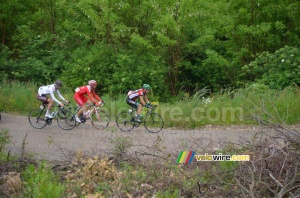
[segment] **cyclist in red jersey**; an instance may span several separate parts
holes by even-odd
[[[137,109],[137,114],[135,117],[135,121],[139,122],[143,122],[141,120],[141,113],[143,106],[147,106],[145,107],[149,108],[151,107],[151,104],[147,96],[147,95],[150,91],[151,87],[147,84],[143,84],[143,87],[139,89],[134,91],[130,91],[126,100],[127,104],[131,106],[136,109]],[[135,101],[139,98],[139,102]]]
[[[94,91],[97,86],[97,81],[93,80],[89,80],[91,81],[88,81],[88,85],[82,86],[75,89],[75,91],[74,98],[77,104],[82,107],[78,112],[76,116],[75,115],[76,119],[77,122],[81,122],[79,117],[81,113],[85,114],[88,109],[87,108],[84,104],[90,105],[95,104],[98,106],[100,106],[103,101]]]

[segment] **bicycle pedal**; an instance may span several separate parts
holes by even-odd
[[[46,121],[47,124],[50,125],[52,124],[52,119],[49,119],[49,117]]]

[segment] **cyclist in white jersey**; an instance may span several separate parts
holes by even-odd
[[[53,116],[51,116],[50,111],[53,105],[54,101],[59,104],[62,109],[64,106],[64,104],[57,99],[56,98],[54,94],[54,92],[56,92],[60,99],[61,99],[67,103],[70,103],[60,94],[59,90],[62,85],[62,82],[58,80],[53,84],[44,86],[41,86],[38,90],[38,92],[37,99],[43,102],[43,103],[47,104],[47,111],[44,117],[53,118]],[[48,97],[50,94],[51,98]]]

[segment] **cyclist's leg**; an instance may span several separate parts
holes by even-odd
[[[81,107],[77,113],[75,117],[76,117],[76,121],[79,122],[81,122],[79,118],[80,116],[83,112],[83,110],[86,99],[84,96],[82,96],[75,94],[74,97],[74,99],[79,106]]]
[[[141,122],[141,118],[140,114],[142,110],[142,105],[135,101],[128,98],[127,98],[126,102],[135,109],[137,109],[135,117],[135,121],[140,122]]]
[[[84,115],[88,110],[91,110],[91,106],[92,107],[94,103],[90,100],[87,100],[85,103],[84,109],[83,111]]]
[[[138,103],[135,101],[128,98],[126,99],[126,103],[136,110],[138,109]]]
[[[46,108],[50,111],[53,105],[53,102],[52,98],[47,98],[48,108]]]
[[[143,107],[139,102],[138,105],[137,114],[140,115]]]
[[[52,99],[47,97],[48,96],[42,95],[43,96],[37,95],[37,99],[41,101],[42,102],[47,105],[47,110],[45,116],[46,117],[51,117],[50,112],[51,109],[53,104],[53,100]]]
[[[139,122],[143,122],[141,120],[141,116],[142,106],[139,102],[137,105],[138,105],[138,108],[136,112],[137,112],[137,114],[135,118],[136,121]]]

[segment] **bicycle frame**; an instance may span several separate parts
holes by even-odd
[[[84,106],[89,107],[93,106],[94,107],[90,109],[88,113],[87,112],[83,112],[81,116],[80,117],[82,123],[87,122],[85,121],[92,118],[90,117],[95,111],[98,116],[98,112],[96,110],[100,108],[94,105],[86,105]],[[82,107],[83,106],[78,106],[74,114],[76,115]]]
[[[56,106],[53,107],[59,107],[59,109],[55,111],[53,111],[51,117],[52,115],[52,118],[46,117],[46,121],[48,125],[52,124],[52,120],[55,118],[58,119],[56,118],[57,114],[64,108],[60,108],[60,105]],[[43,103],[43,109],[41,109],[41,115],[43,113],[46,108],[47,110],[47,104]]]
[[[151,108],[147,108],[147,110],[145,116],[140,115],[143,117],[145,117],[149,114],[153,112],[151,111],[154,111],[157,106],[152,106]],[[132,107],[131,110],[132,110],[131,114],[132,116],[136,115],[137,109],[137,108]]]
[[[78,118],[80,118],[81,122],[76,122],[76,126],[77,126],[81,123],[85,123],[87,121],[85,120],[90,120],[93,126],[98,129],[102,129],[107,127],[109,123],[110,120],[108,115],[104,110],[100,110],[99,111],[100,107],[94,104],[92,105],[84,105],[87,107],[92,107],[88,113],[86,111],[84,116],[83,112],[82,115]],[[74,120],[77,114],[82,107],[83,106],[78,106],[73,116]]]
[[[71,118],[72,115],[70,111],[66,109],[62,108],[61,109],[60,106],[54,106],[59,108],[58,110],[52,112],[52,118],[44,117],[45,112],[46,114],[47,104],[43,103],[41,104],[44,104],[39,107],[41,108],[31,110],[28,116],[29,122],[33,127],[39,129],[43,128],[47,125],[51,125],[54,118],[56,119],[58,124],[61,128],[65,130],[69,130],[75,127],[76,122]]]
[[[148,108],[146,113],[144,117],[143,115],[142,121],[141,123],[136,121],[135,122],[135,117],[137,109],[133,107],[128,111],[119,113],[116,119],[117,127],[122,131],[126,132],[130,131],[135,127],[139,127],[140,123],[141,125],[142,123],[147,130],[148,131],[152,133],[156,133],[160,131],[163,127],[164,123],[162,118],[158,113],[154,112],[156,106],[151,106],[153,107]]]

